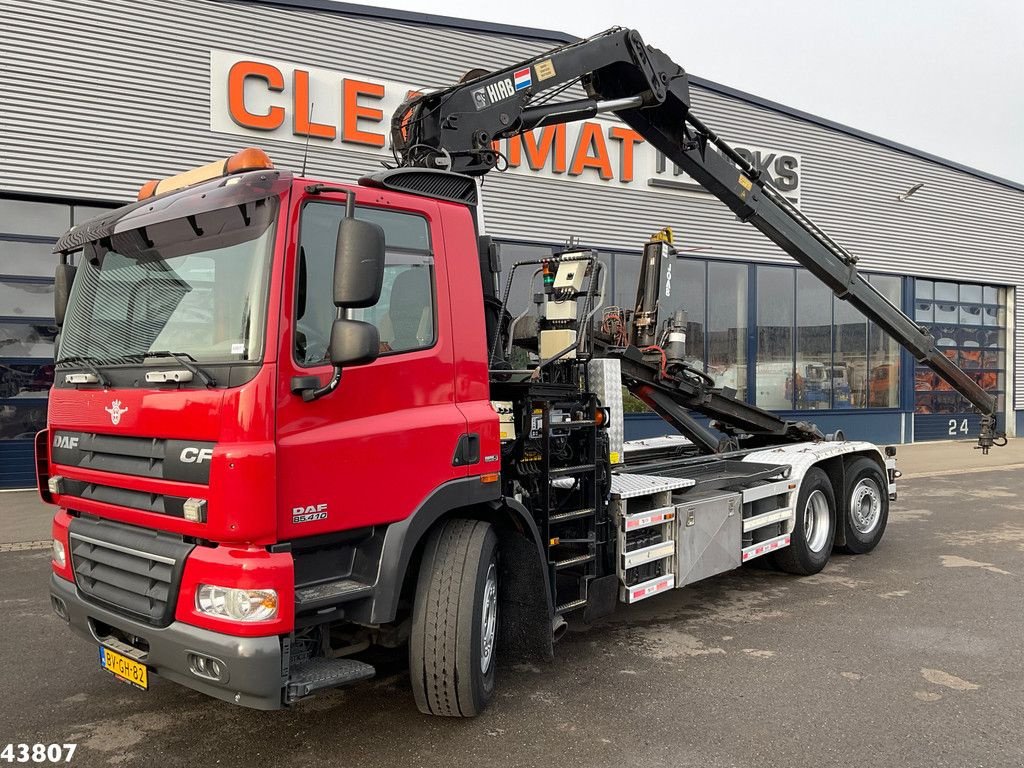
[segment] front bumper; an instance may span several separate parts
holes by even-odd
[[[73,583],[51,574],[51,597],[63,603],[70,627],[78,634],[98,644],[108,645],[115,650],[123,652],[116,640],[112,642],[100,635],[100,625],[105,625],[148,642],[148,651],[137,650],[132,656],[159,676],[221,700],[256,709],[268,710],[281,708],[284,683],[281,642],[280,637],[236,637],[200,628],[178,621],[160,628],[130,619],[84,600]],[[190,652],[220,659],[226,670],[221,681],[203,679],[191,671],[188,657]]]

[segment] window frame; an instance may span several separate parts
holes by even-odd
[[[378,359],[411,354],[435,349],[440,341],[439,322],[440,315],[437,286],[437,262],[435,250],[433,246],[434,235],[430,217],[422,212],[395,209],[382,206],[362,205],[356,204],[355,209],[379,209],[416,217],[424,220],[430,247],[426,250],[405,247],[387,246],[385,237],[385,266],[387,266],[387,252],[406,253],[429,257],[431,266],[432,334],[433,338],[430,345],[410,349],[379,352]],[[295,341],[298,325],[297,303],[300,285],[299,272],[301,264],[300,253],[303,241],[303,226],[305,209],[310,205],[329,205],[343,208],[347,205],[345,200],[306,198],[300,204],[297,225],[297,233],[293,274],[293,288],[291,300],[291,313],[292,329],[289,342],[291,360],[298,369],[307,370],[332,366],[329,356],[315,363],[307,363],[298,359]]]

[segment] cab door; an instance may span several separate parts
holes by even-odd
[[[335,311],[332,299],[334,251],[339,222],[345,213],[344,195],[328,193],[300,198],[293,212],[286,267],[277,414],[278,518],[280,540],[397,521],[410,515],[438,485],[466,474],[466,467],[452,466],[456,448],[467,424],[455,401],[455,376],[449,294],[438,204],[426,199],[408,198],[379,190],[357,188],[356,217],[377,223],[384,229],[387,256],[381,298],[376,306],[355,312],[353,317],[376,324],[380,334],[380,357],[371,364],[345,368],[336,391],[310,403],[290,391],[292,377],[317,375],[324,384],[333,372],[326,353]]]

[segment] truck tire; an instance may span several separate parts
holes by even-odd
[[[889,504],[886,480],[877,463],[866,457],[860,457],[851,463],[846,472],[845,501],[843,519],[845,542],[840,549],[851,554],[864,554],[874,549],[883,536],[887,523]]]
[[[416,704],[422,713],[442,716],[473,717],[482,712],[494,693],[498,597],[497,538],[491,524],[478,520],[454,519],[446,522],[431,534],[425,546],[416,589],[410,643],[410,671]]]
[[[830,557],[835,537],[836,521],[836,508],[834,492],[829,477],[821,468],[812,467],[803,478],[794,512],[795,516],[790,545],[774,554],[773,562],[777,567],[786,572],[801,575],[809,575],[817,573],[823,569]]]

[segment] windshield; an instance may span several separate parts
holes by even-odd
[[[97,362],[129,362],[150,352],[170,351],[199,361],[228,362],[258,359],[261,355],[268,271],[278,199],[270,198],[245,205],[202,213],[120,233],[87,245],[74,281],[59,348],[60,359],[85,357]]]

